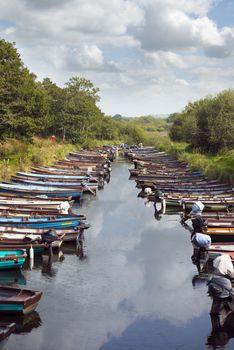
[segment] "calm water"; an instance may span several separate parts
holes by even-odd
[[[128,164],[120,161],[114,164],[110,183],[105,185],[105,189],[98,192],[97,198],[87,198],[77,211],[85,213],[92,227],[86,231],[85,258],[81,261],[76,254],[75,246],[70,244],[64,247],[59,255],[54,255],[52,266],[48,266],[46,257],[37,259],[33,270],[26,269],[22,273],[0,274],[1,283],[25,283],[27,287],[44,291],[43,297],[35,313],[25,320],[18,320],[17,327],[19,334],[12,334],[3,350],[58,350],[62,349],[75,350],[111,350],[116,349],[133,350],[187,350],[214,349],[216,345],[225,345],[225,349],[234,349],[234,341],[224,328],[212,334],[212,326],[209,313],[211,302],[206,293],[207,288],[206,283],[198,280],[194,287],[192,282],[197,274],[196,269],[190,259],[192,252],[189,233],[179,224],[179,215],[164,215],[159,221],[155,219],[153,207],[144,206],[144,200],[136,197],[139,190],[135,188],[135,182],[128,180]]]

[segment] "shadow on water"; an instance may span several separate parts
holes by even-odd
[[[220,315],[210,315],[212,327],[212,330],[210,334],[207,338],[207,345],[209,349],[218,349],[226,347],[226,346],[230,340],[234,338],[234,313],[227,309],[222,309],[220,313]]]
[[[113,166],[110,182],[105,184],[103,191],[98,191],[96,197],[85,195],[81,206],[75,205],[74,212],[86,214],[90,227],[86,232],[82,255],[75,244],[66,243],[60,248],[65,259],[61,260],[54,255],[52,264],[48,257],[35,259],[35,267],[30,271],[30,266],[26,266],[23,272],[27,287],[43,291],[43,296],[37,310],[43,322],[30,333],[10,337],[7,346],[7,350],[46,350],[85,350],[108,349],[135,350],[150,349],[169,350],[183,349],[196,350],[207,349],[210,337],[221,330],[213,330],[209,315],[211,302],[208,296],[206,283],[199,284],[199,288],[194,288],[192,282],[198,287],[197,269],[191,262],[192,251],[189,232],[180,225],[180,217],[177,212],[155,213],[153,205],[146,207],[142,198],[137,198],[138,191],[134,182],[128,180],[128,162],[116,162]],[[225,346],[226,350],[233,349],[233,341],[230,336]]]
[[[14,284],[21,285],[26,285],[26,281],[25,277],[23,273],[20,269],[16,270],[6,270],[0,271],[0,284],[5,285],[16,285]]]
[[[15,323],[15,328],[14,333],[18,334],[21,333],[29,333],[34,329],[40,327],[42,324],[42,322],[38,312],[34,311],[33,312],[29,314],[24,316],[4,315],[1,316],[1,322],[7,324],[11,323]]]

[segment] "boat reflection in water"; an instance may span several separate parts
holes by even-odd
[[[196,248],[193,249],[192,262],[197,266],[198,274],[194,275],[192,279],[192,284],[194,288],[208,286],[208,294],[212,301],[210,313],[210,316],[212,328],[211,333],[207,337],[206,345],[208,349],[224,348],[231,338],[234,338],[234,292],[232,288],[231,280],[227,277],[220,275],[222,274],[217,275],[212,261],[207,260],[207,254],[203,255],[203,251],[198,252]]]
[[[43,254],[42,257],[42,268],[41,270],[43,275],[46,275],[50,277],[54,277],[57,274],[58,270],[58,269],[53,266],[53,263],[59,262],[60,264],[65,258],[63,253],[60,249],[59,251],[52,255],[48,253],[49,254]]]
[[[208,293],[212,300],[212,303],[210,312],[210,316],[212,328],[211,333],[207,337],[207,341],[206,343],[207,349],[213,349],[224,348],[228,343],[230,339],[234,338],[234,299],[233,295],[229,295],[229,291],[225,287],[222,293],[222,280],[218,285],[218,295],[213,294],[209,292],[209,286],[208,289]],[[204,271],[197,273],[192,279],[192,284],[194,288],[203,288],[208,285],[211,280],[212,282],[214,269],[208,263]],[[219,276],[220,280],[222,279],[227,280],[226,278]]]
[[[85,242],[84,236],[82,233],[79,237],[79,238],[76,243],[72,242],[66,242],[62,245],[61,249],[64,254],[71,255],[76,255],[82,260],[87,258],[84,252],[84,240]]]
[[[20,269],[18,270],[14,270],[0,271],[0,284],[5,285],[16,285],[14,284],[21,285],[26,285],[26,280],[24,275]]]
[[[234,338],[234,313],[228,308],[224,306],[220,310],[219,314],[211,314],[210,317],[211,318],[212,330],[210,334],[207,338],[207,343],[206,345],[211,349],[223,348],[229,341],[230,339]]]
[[[31,332],[32,329],[40,327],[42,324],[42,322],[38,312],[37,311],[33,311],[33,312],[28,314],[28,315],[23,316],[9,315],[1,315],[1,322],[6,324],[15,323],[15,329],[13,333],[27,333]]]
[[[32,261],[29,257],[26,261],[24,265],[23,270],[27,271],[28,270],[41,270],[42,274],[49,275],[47,276],[52,277],[56,275],[58,271],[57,264],[57,263],[61,263],[65,258],[63,252],[60,250],[58,250],[51,253],[51,252],[47,251],[41,255],[39,256],[34,256],[34,258]]]

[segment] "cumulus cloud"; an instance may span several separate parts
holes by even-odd
[[[212,1],[186,1],[176,2],[171,0],[161,1],[149,1],[140,4],[144,10],[145,16],[144,25],[132,29],[132,35],[140,41],[142,49],[149,51],[187,51],[193,49],[198,49],[202,48],[209,56],[220,56],[220,52],[225,51],[224,55],[230,55],[233,51],[233,28],[227,28],[219,29],[215,23],[206,15]]]
[[[41,1],[35,0],[23,0],[22,2],[24,3],[27,8],[34,9],[43,9],[54,8],[60,6],[61,6],[67,3],[71,3],[73,1],[69,0],[39,0]]]
[[[159,10],[166,7],[173,9],[177,9],[183,12],[199,16],[206,15],[209,10],[216,2],[221,0],[182,0],[178,1],[170,0],[136,0],[137,3],[141,6],[150,6],[157,7]]]
[[[167,113],[183,107],[189,99],[202,97],[202,94],[217,91],[218,87],[227,88],[232,87],[233,66],[231,62],[234,52],[234,27],[220,27],[210,16],[210,11],[216,4],[223,5],[221,0],[107,0],[63,0],[13,0],[0,2],[0,36],[10,41],[14,41],[26,65],[41,79],[47,75],[60,86],[74,75],[83,75],[101,89],[102,100],[101,105],[105,112],[115,114],[121,109],[125,115],[134,115],[148,113]],[[201,77],[196,72],[201,70],[205,72]],[[148,102],[140,105],[141,99]],[[214,75],[218,80],[214,86]],[[167,102],[170,94],[171,106]],[[229,76],[225,76],[225,71],[229,71]]]
[[[35,1],[12,0],[12,4],[0,6],[2,18],[15,20],[17,28],[17,37],[21,42],[31,40],[33,43],[39,41],[44,42],[51,40],[60,43],[65,41],[71,43],[77,43],[77,41],[97,40],[98,37],[101,41],[105,37],[112,35],[123,35],[127,32],[128,26],[134,26],[139,25],[143,18],[143,11],[133,1],[117,0],[112,1],[104,0],[98,0],[94,2],[83,0],[68,0],[64,2],[57,0],[47,2]]]

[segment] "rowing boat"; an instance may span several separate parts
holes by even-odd
[[[42,292],[34,291],[29,289],[21,288],[17,287],[5,286],[0,285],[0,313],[19,314],[27,314],[35,310],[42,296]]]
[[[27,256],[25,250],[8,250],[0,249],[0,270],[16,269],[21,268],[22,268],[23,265]]]

